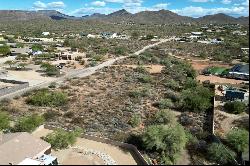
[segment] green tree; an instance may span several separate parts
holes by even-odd
[[[249,132],[243,129],[234,129],[230,131],[226,136],[226,140],[231,147],[239,153],[244,152],[245,152],[245,151],[249,145]]]
[[[40,44],[33,44],[31,48],[32,48],[32,51],[43,51],[43,46]]]
[[[41,67],[48,76],[58,76],[60,74],[60,70],[55,66],[48,63],[42,63],[40,67]]]
[[[54,132],[47,135],[44,139],[46,141],[51,144],[52,148],[56,150],[61,149],[65,149],[72,145],[76,142],[77,136],[78,138],[83,131],[79,129],[75,131],[71,132],[68,132],[61,129],[55,131]]]
[[[219,164],[225,165],[226,164],[234,164],[234,160],[236,156],[236,155],[233,151],[229,150],[226,146],[220,143],[212,143],[208,148],[208,156],[210,160],[215,162]]]
[[[183,91],[182,94],[182,106],[184,111],[200,112],[204,112],[205,111],[210,107],[212,106],[211,102],[211,98],[213,95],[211,91],[209,89],[202,86],[197,86]]]
[[[7,56],[9,53],[10,55],[10,47],[6,45],[2,46],[0,46],[0,55]]]
[[[187,89],[192,88],[197,86],[198,84],[196,80],[190,77],[187,77],[187,79],[185,83],[184,82],[184,87],[182,88]]]
[[[244,113],[242,112],[246,111],[247,107],[246,107],[245,103],[239,101],[235,101],[233,102],[228,102],[224,105],[224,109],[230,113],[237,114]]]
[[[1,112],[0,110],[0,131],[6,129],[8,129],[10,126],[10,120],[9,115],[5,112]]]
[[[44,122],[44,120],[43,116],[40,116],[36,114],[32,114],[31,116],[24,117],[19,119],[17,123],[15,125],[13,129],[16,132],[31,132],[33,131]]]
[[[182,126],[178,124],[177,125],[173,127],[170,125],[153,125],[148,127],[143,135],[143,141],[147,150],[159,152],[162,156],[164,153],[164,158],[168,157],[171,162],[175,163],[178,158],[178,157],[185,146],[187,140],[186,137],[185,132]]]
[[[169,110],[161,110],[160,112],[159,110],[153,118],[153,124],[159,125],[163,124],[165,125],[169,125],[176,124],[176,122],[175,115]]]

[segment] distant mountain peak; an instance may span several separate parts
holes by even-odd
[[[133,15],[126,10],[124,9],[120,10],[119,10],[108,15],[111,16],[120,16],[129,15]]]
[[[171,11],[163,9],[158,11],[142,11],[138,13],[133,14],[124,9],[117,11],[107,15],[98,13],[93,13],[95,14],[79,17],[69,16],[60,12],[61,11],[51,10],[25,11],[19,10],[0,10],[0,22],[13,21],[38,20],[61,20],[65,19],[76,20],[91,20],[104,22],[111,23],[132,22],[140,24],[170,24],[191,23],[202,23],[200,24],[215,23],[221,24],[230,23],[238,23],[242,24],[249,25],[249,16],[245,17],[243,16],[238,18],[232,17],[223,13],[219,13],[217,14],[204,16],[199,18],[195,18],[184,16],[179,15]]]

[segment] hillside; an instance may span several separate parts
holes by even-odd
[[[200,23],[206,24],[207,23],[217,23],[221,24],[234,23],[238,23],[238,19],[224,14],[223,13],[219,13],[219,14],[212,15],[208,15],[203,17],[198,18],[197,21]]]
[[[249,17],[243,17],[235,18],[222,13],[217,14],[213,15],[209,15],[198,18],[187,17],[185,16],[181,16],[168,10],[150,11],[144,11],[137,13],[133,14],[123,9],[107,15],[97,13],[90,15],[79,17],[69,16],[54,10],[29,11],[9,10],[0,10],[0,22],[18,21],[37,20],[45,20],[43,19],[52,20],[62,20],[66,19],[71,20],[91,20],[105,22],[109,23],[132,22],[140,24],[170,24],[191,23],[198,23],[202,24],[213,23],[223,24],[230,23],[249,24]]]

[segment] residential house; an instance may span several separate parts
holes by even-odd
[[[227,77],[237,79],[245,80],[249,80],[249,64],[244,64],[246,65],[240,64],[235,65],[233,68],[230,69],[230,70],[227,76]]]
[[[89,34],[88,33],[87,38],[101,38],[101,36],[99,35],[95,35]]]
[[[238,101],[245,102],[247,105],[249,102],[249,93],[248,91],[244,91],[239,89],[228,89],[227,91],[226,89],[225,96],[226,100],[233,101]]]
[[[233,31],[232,33],[233,35],[246,36],[247,35],[247,31],[241,32],[243,31],[236,30],[238,31]]]
[[[73,50],[69,47],[57,47],[57,51],[56,56],[57,56],[59,60],[76,60],[77,57],[86,57],[86,54],[84,53],[79,52],[77,48],[76,51],[71,51]]]
[[[219,38],[215,38],[217,39],[212,39],[211,42],[213,44],[219,44],[223,42],[223,39]]]
[[[41,42],[44,43],[42,42],[47,43],[54,42],[54,39],[52,38],[31,38],[31,40],[38,41],[39,42]]]
[[[43,37],[44,36],[46,36],[50,35],[50,32],[42,32]]]
[[[34,137],[30,134],[25,132],[18,132],[20,133],[15,133],[1,134],[0,137],[0,165],[53,165],[57,163],[57,159],[49,154],[51,154],[51,145],[48,143],[40,139]]]

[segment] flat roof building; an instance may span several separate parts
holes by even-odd
[[[18,133],[0,134],[0,165],[16,165],[24,163],[30,163],[32,159],[33,160],[36,160],[40,158],[44,155],[49,155],[51,152],[51,145],[48,143],[38,138],[33,137],[31,134],[25,132],[22,132]]]

